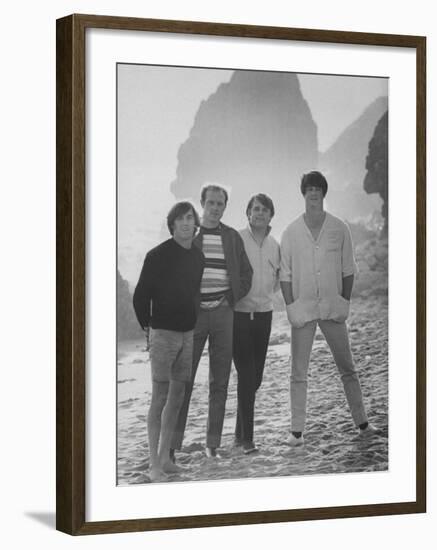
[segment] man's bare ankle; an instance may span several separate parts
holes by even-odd
[[[180,472],[184,470],[184,468],[174,463],[169,459],[167,461],[163,462],[162,466],[162,470],[166,473],[176,473]]]
[[[167,479],[167,475],[166,474],[163,470],[161,466],[151,466],[150,468],[149,475],[151,482],[165,481]]]

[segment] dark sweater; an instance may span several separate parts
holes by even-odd
[[[154,248],[146,255],[140,277],[133,296],[133,303],[136,315],[142,328],[149,326],[155,329],[164,329],[185,332],[193,329],[195,325],[200,297],[200,284],[204,267],[204,257],[202,253],[197,247],[193,246],[189,249],[184,248],[172,238]]]

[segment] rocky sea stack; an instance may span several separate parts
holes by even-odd
[[[313,169],[317,166],[318,154],[317,129],[308,105],[303,96],[298,78],[295,74],[247,71],[236,71],[228,83],[221,84],[215,93],[201,103],[188,139],[180,146],[178,154],[177,177],[171,184],[171,189],[176,198],[191,197],[198,200],[200,187],[207,182],[217,182],[229,188],[232,196],[224,219],[240,228],[245,219],[244,212],[249,196],[256,192],[265,192],[271,196],[277,209],[274,226],[282,229],[292,218],[301,212],[302,204],[298,183],[303,172]]]

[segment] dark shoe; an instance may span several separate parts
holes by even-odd
[[[235,438],[234,439],[233,446],[235,447],[239,447],[243,446],[243,441],[241,439]]]
[[[250,454],[258,452],[259,450],[252,441],[249,443],[245,443],[243,446],[243,453],[247,455]]]
[[[215,447],[206,447],[205,451],[207,458],[218,458],[217,452]]]

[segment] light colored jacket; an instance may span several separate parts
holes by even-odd
[[[243,241],[245,250],[253,270],[252,284],[248,293],[245,297],[238,301],[235,307],[235,311],[250,313],[271,311],[273,308],[273,295],[279,288],[280,250],[279,245],[275,239],[270,235],[270,228],[261,245],[257,243],[252,233],[250,226],[239,231]]]
[[[325,220],[318,237],[315,241],[302,215],[289,225],[283,233],[281,241],[281,264],[280,281],[292,282],[293,303],[289,308],[301,324],[316,319],[328,319],[339,320],[347,317],[349,309],[349,302],[342,297],[343,278],[358,273],[354,257],[352,240],[349,228],[342,220],[326,212]]]

